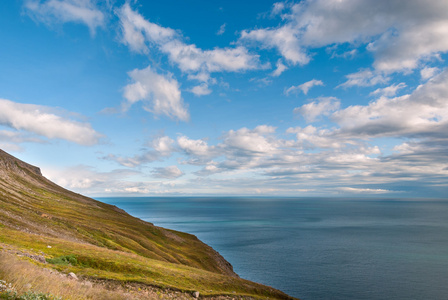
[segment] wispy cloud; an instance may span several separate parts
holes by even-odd
[[[153,176],[158,178],[173,179],[177,178],[185,174],[176,166],[167,166],[169,167],[165,167],[155,168],[152,172],[152,174]]]
[[[294,112],[303,116],[307,122],[312,122],[316,120],[320,115],[329,116],[333,112],[339,109],[340,105],[339,99],[332,97],[321,97],[313,101],[300,107],[294,109]]]
[[[400,83],[398,84],[394,84],[390,86],[383,88],[379,88],[369,94],[372,96],[384,96],[388,97],[395,96],[398,91],[406,87],[406,84],[404,83]]]
[[[299,90],[301,91],[306,95],[311,88],[315,86],[322,86],[325,84],[320,80],[312,79],[312,80],[296,86],[292,86],[285,90],[285,94],[288,95],[289,95],[298,91]]]
[[[346,75],[347,81],[337,86],[345,88],[356,86],[366,87],[373,86],[380,84],[384,84],[390,81],[390,77],[386,76],[381,72],[372,71],[369,69],[362,69],[355,73],[350,74]]]
[[[226,23],[222,24],[216,34],[219,35],[221,35],[225,33],[226,27]]]
[[[199,48],[194,44],[188,44],[183,41],[183,37],[175,30],[158,25],[147,20],[137,12],[132,9],[129,3],[125,3],[117,12],[121,22],[122,32],[122,42],[128,45],[132,50],[147,53],[150,47],[155,47],[159,51],[168,55],[170,61],[177,65],[183,72],[192,73],[235,72],[257,69],[264,67],[260,63],[258,55],[252,54],[244,47],[240,46],[233,48],[215,48],[211,50],[203,50]]]
[[[281,75],[284,71],[288,69],[288,67],[283,64],[281,60],[282,59],[279,59],[276,64],[276,69],[272,72],[272,76],[277,77]]]
[[[190,89],[189,91],[197,96],[201,96],[210,94],[213,91],[211,91],[206,83],[202,83],[202,84],[196,86]]]
[[[118,163],[123,166],[131,168],[138,167],[142,165],[156,161],[159,161],[166,157],[170,157],[172,153],[176,150],[174,146],[174,140],[167,136],[162,136],[153,139],[148,145],[144,145],[149,147],[149,150],[144,150],[142,154],[136,155],[132,157],[124,157],[110,154],[102,158],[104,159],[114,161]]]
[[[62,117],[57,113],[55,109],[49,107],[38,105],[17,103],[6,99],[0,99],[0,124],[17,130],[21,130],[51,139],[62,139],[82,145],[93,145],[98,143],[103,136],[91,128],[90,124],[80,122]]]
[[[37,20],[48,24],[57,23],[64,23],[69,22],[82,23],[89,27],[91,34],[94,35],[97,27],[101,27],[105,25],[105,15],[96,4],[96,1],[88,0],[48,0],[44,1],[38,0],[26,0],[24,4],[25,10],[30,16]]]

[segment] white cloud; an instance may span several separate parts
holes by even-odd
[[[211,154],[211,150],[212,150],[204,140],[192,140],[185,136],[181,136],[177,138],[177,142],[181,150],[182,150],[188,154],[191,154],[197,156],[210,156]]]
[[[0,149],[7,151],[21,151],[23,150],[20,144],[27,143],[47,143],[43,139],[35,136],[29,133],[24,132],[4,130],[0,130]]]
[[[198,85],[189,90],[191,92],[197,96],[201,96],[210,94],[212,91],[209,89],[207,84],[203,83],[203,84]]]
[[[281,55],[288,61],[295,65],[296,64],[304,65],[310,62],[310,58],[302,47],[295,28],[288,25],[275,29],[258,29],[250,31],[242,31],[240,40],[245,41],[255,41],[261,43],[263,48],[277,48]]]
[[[440,69],[436,67],[426,67],[421,70],[420,69],[420,73],[422,80],[426,80],[431,78],[440,72]]]
[[[132,10],[128,2],[127,2],[118,10],[116,12],[120,20],[122,32],[122,42],[130,47],[132,51],[141,52],[147,52],[148,48],[146,44],[148,40],[152,44],[159,45],[168,42],[177,36],[177,34],[174,30],[160,26],[154,23],[149,22],[136,12]]]
[[[316,99],[317,100],[294,109],[294,113],[297,113],[303,116],[307,122],[312,122],[316,120],[318,116],[322,115],[329,116],[331,112],[338,110],[340,106],[340,100],[334,97],[321,97]]]
[[[274,3],[272,8],[271,15],[273,15],[274,16],[279,14],[282,13],[286,6],[285,3],[281,2],[277,2],[275,3]]]
[[[289,195],[303,193],[312,195],[345,194],[393,194],[418,186],[420,190],[430,189],[442,195],[447,188],[448,165],[446,158],[446,150],[448,146],[448,71],[445,70],[417,88],[410,94],[392,98],[381,97],[365,105],[355,105],[340,109],[340,100],[334,97],[318,98],[296,109],[295,113],[300,113],[310,121],[316,120],[320,116],[328,116],[335,125],[296,127],[290,128],[283,132],[277,132],[276,128],[268,125],[230,130],[222,134],[220,141],[213,143],[206,139],[191,139],[186,136],[178,136],[176,142],[165,136],[166,143],[156,142],[152,144],[166,144],[167,152],[177,151],[179,163],[199,169],[184,178],[183,185],[175,188],[183,191],[216,193],[253,194],[258,192],[275,195],[282,193]],[[182,173],[174,169],[168,170],[156,169],[155,173],[172,178]],[[155,193],[146,186],[129,186],[121,184],[126,188]]]
[[[292,86],[285,91],[285,94],[288,95],[295,92],[295,91],[300,90],[306,95],[311,88],[315,86],[322,86],[325,84],[320,80],[313,79],[309,81],[297,86]]]
[[[97,144],[102,137],[102,135],[98,133],[87,123],[83,123],[65,118],[56,114],[53,109],[45,106],[18,103],[4,99],[0,99],[0,124],[18,130],[22,130],[52,139],[62,139],[82,145],[92,145]]]
[[[402,89],[407,86],[406,85],[405,83],[401,83],[397,84],[394,84],[390,86],[383,88],[379,88],[369,94],[372,96],[379,96],[377,95],[388,97],[395,96],[398,91],[398,90]]]
[[[156,138],[151,141],[150,145],[153,149],[159,153],[164,156],[166,156],[170,155],[173,150],[174,152],[174,140],[167,136],[162,136],[157,138]]]
[[[391,79],[385,75],[380,72],[373,72],[368,69],[363,69],[358,72],[346,75],[347,81],[339,85],[338,87],[345,87],[360,86],[364,87],[387,83]]]
[[[171,156],[172,152],[176,151],[174,144],[174,140],[167,136],[162,136],[153,139],[148,145],[150,148],[150,150],[145,150],[144,153],[130,157],[122,157],[111,154],[107,155],[103,159],[115,161],[116,162],[123,166],[131,168],[137,167],[150,162],[163,160],[161,159]]]
[[[96,1],[86,0],[49,0],[45,1],[37,0],[26,0],[24,5],[28,13],[33,17],[38,20],[49,24],[57,22],[72,22],[83,23],[88,26],[92,35],[95,34],[96,28],[104,26],[105,22],[105,14],[100,10],[96,4]]]
[[[178,168],[179,167],[172,165],[174,166],[170,166],[162,168],[154,168],[153,173],[152,171],[153,176],[158,178],[175,179],[185,174]]]
[[[373,66],[375,70],[384,72],[409,71],[416,68],[427,59],[448,51],[448,3],[444,1],[430,1],[408,0],[405,4],[399,0],[383,0],[366,2],[362,0],[341,1],[337,0],[306,0],[292,6],[289,12],[282,15],[284,23],[275,28],[246,30],[241,33],[241,41],[256,41],[266,48],[276,48],[284,58],[293,63],[306,64],[311,59],[306,50],[335,44],[340,45],[347,43],[358,45],[367,45],[367,49],[374,54]],[[277,11],[283,10],[284,6],[278,5]]]
[[[123,33],[122,42],[128,45],[132,50],[140,52],[147,52],[150,46],[154,46],[160,51],[168,55],[170,61],[177,65],[184,72],[202,73],[221,72],[223,71],[234,72],[261,68],[258,55],[250,54],[247,49],[241,46],[234,48],[216,48],[212,50],[203,50],[192,44],[187,44],[182,41],[182,36],[172,29],[163,27],[153,23],[145,19],[137,12],[132,10],[129,3],[125,3],[117,12],[120,19]]]
[[[276,68],[272,73],[271,75],[275,77],[277,77],[281,75],[284,71],[288,69],[287,66],[286,66],[282,63],[281,59],[279,59],[276,64]]]
[[[297,127],[293,128],[292,127],[287,129],[287,133],[296,134],[297,144],[296,146],[300,147],[302,149],[341,149],[349,145],[357,144],[349,138],[337,135],[337,132],[326,129],[320,129],[309,124],[306,128]]]
[[[174,195],[178,191],[189,193],[203,192],[221,194],[252,194],[261,189],[263,193],[295,195],[300,192],[315,195],[350,193],[358,194],[395,193],[420,183],[421,187],[434,187],[435,182],[440,186],[439,190],[446,188],[446,183],[440,181],[448,175],[448,163],[445,164],[448,141],[440,136],[434,139],[426,135],[420,138],[411,135],[407,143],[396,146],[392,155],[385,155],[378,146],[373,144],[375,136],[367,136],[354,130],[350,132],[344,128],[318,128],[313,126],[289,128],[285,133],[294,135],[294,139],[283,139],[284,133],[276,133],[276,129],[265,124],[252,129],[242,128],[224,133],[219,143],[210,145],[204,140],[194,140],[184,136],[177,137],[177,146],[185,160],[180,159],[179,163],[202,168],[192,174],[201,177],[186,178],[181,185],[170,187],[169,192]],[[163,186],[144,183],[117,182],[114,186],[114,190],[124,192],[162,193]],[[184,173],[174,166],[167,169],[157,167],[153,173],[163,178],[174,178]],[[387,132],[378,137],[388,137]],[[174,146],[170,140],[168,149]]]
[[[189,114],[181,96],[178,82],[169,76],[165,76],[155,73],[150,66],[142,70],[136,69],[128,73],[134,82],[128,85],[124,89],[124,96],[127,100],[126,106],[131,105],[139,101],[144,101],[144,109],[157,115],[165,115],[171,118],[176,118],[183,121],[187,121],[189,118]]]
[[[361,188],[348,187],[341,187],[337,189],[339,190],[346,193],[365,194],[376,194],[393,193],[394,191],[382,189]]]
[[[350,59],[354,58],[358,53],[358,50],[356,49],[349,50],[339,54],[340,53],[336,53],[336,51],[331,51],[333,47],[329,47],[327,51],[332,52],[332,53],[331,58],[335,58],[335,57],[339,58]],[[337,48],[337,45],[336,46]]]
[[[102,195],[110,193],[117,194],[123,194],[148,193],[156,191],[160,186],[160,184],[154,183],[149,183],[131,182],[132,177],[141,176],[141,172],[133,170],[123,169],[118,169],[105,172],[98,172],[94,167],[83,165],[75,166],[63,169],[56,169],[49,167],[42,167],[42,171],[45,176],[57,184],[74,191],[91,195]]]
[[[217,33],[215,34],[220,35],[221,35],[225,33],[226,27],[226,23],[225,23],[221,25]]]
[[[405,137],[433,135],[437,135],[446,137],[448,132],[448,71],[446,70],[440,74],[433,78],[423,85],[420,86],[411,94],[389,99],[383,97],[373,102],[366,106],[358,105],[352,106],[336,112],[332,115],[332,119],[338,123],[343,131],[360,136],[380,136],[384,137],[388,136]]]
[[[204,168],[194,173],[195,175],[200,176],[208,176],[214,174],[224,172],[218,166],[217,168],[217,163],[213,161],[209,161],[204,167]]]
[[[269,134],[275,133],[275,128],[271,126],[261,125],[252,130],[246,128],[242,128],[236,131],[230,130],[224,137],[224,143],[225,147],[240,152],[256,154],[259,153],[269,153],[276,149],[276,144],[273,140],[269,138]]]

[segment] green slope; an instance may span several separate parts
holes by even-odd
[[[241,279],[234,273],[231,265],[218,253],[192,235],[158,227],[131,216],[117,207],[100,202],[66,190],[43,177],[38,168],[25,163],[0,150],[0,248],[11,248],[28,253],[44,254],[47,260],[52,258],[69,257],[75,258],[71,264],[45,264],[64,272],[73,272],[85,277],[109,279],[125,282],[138,282],[164,288],[178,289],[184,291],[200,291],[202,295],[245,295],[259,298],[280,299],[291,299],[287,295],[274,289]]]

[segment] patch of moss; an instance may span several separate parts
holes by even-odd
[[[45,260],[49,263],[57,265],[70,265],[74,266],[78,265],[78,261],[76,257],[73,255],[65,255],[67,256],[62,256],[54,258],[48,258]]]

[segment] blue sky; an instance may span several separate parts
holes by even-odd
[[[209,195],[445,197],[448,191],[448,2],[444,1],[408,1],[316,0],[277,2],[269,1],[167,1],[18,0],[0,2],[0,148],[28,162],[40,166],[44,175],[64,187],[91,196]]]

